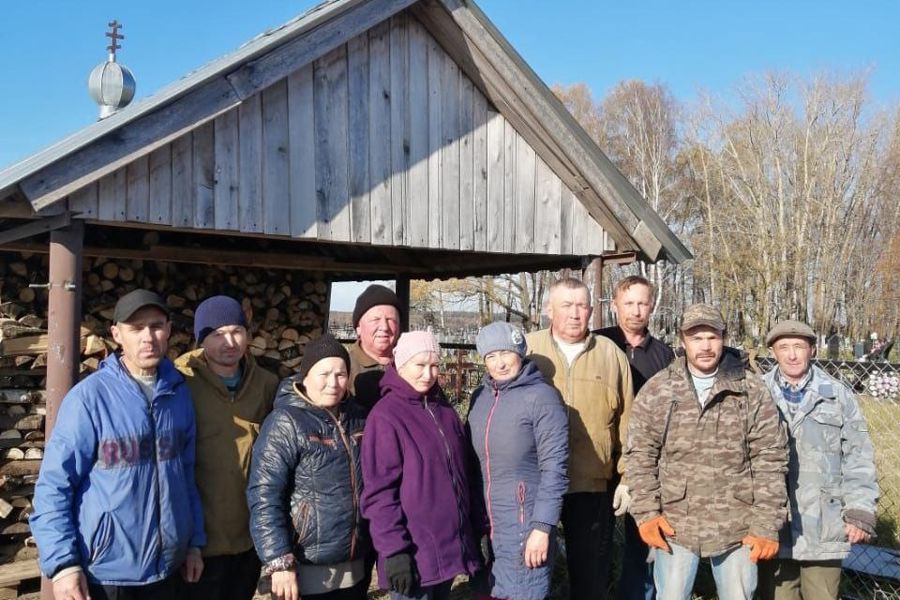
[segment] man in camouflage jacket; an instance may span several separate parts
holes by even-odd
[[[655,550],[654,578],[659,600],[689,600],[700,557],[710,557],[720,599],[752,599],[757,583],[756,561],[773,558],[778,550],[778,532],[786,518],[787,439],[776,407],[762,379],[748,370],[738,352],[724,347],[725,324],[720,312],[712,306],[700,304],[689,307],[682,318],[681,338],[686,354],[649,380],[634,401],[626,446],[626,477],[632,487],[633,500],[630,511],[638,523],[642,539]]]

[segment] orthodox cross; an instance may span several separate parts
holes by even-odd
[[[107,48],[110,54],[110,60],[115,63],[116,50],[121,48],[121,44],[117,44],[119,40],[124,40],[125,36],[117,32],[123,26],[116,20],[108,23],[108,25],[112,30],[106,33],[105,36],[111,38],[111,43]]]

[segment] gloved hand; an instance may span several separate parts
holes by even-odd
[[[491,534],[485,534],[481,537],[479,547],[484,566],[490,565],[494,561],[494,557],[490,535]]]
[[[416,570],[411,556],[407,553],[401,553],[388,557],[385,562],[385,572],[390,584],[390,589],[404,596],[410,595],[415,584],[416,576]]]
[[[747,535],[742,540],[742,544],[749,546],[751,551],[750,558],[754,564],[761,560],[768,560],[773,558],[777,555],[779,548],[779,542],[775,540],[751,535]]]
[[[670,552],[670,548],[664,537],[674,535],[675,531],[664,516],[660,515],[644,523],[639,526],[639,533],[641,538],[648,546]]]
[[[629,486],[622,484],[618,484],[615,489],[612,506],[614,510],[614,515],[618,517],[624,515],[630,507],[632,499],[630,493]]]

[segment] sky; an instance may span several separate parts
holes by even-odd
[[[599,100],[620,80],[636,79],[667,84],[677,99],[690,102],[700,90],[727,97],[746,76],[774,69],[804,76],[869,70],[871,98],[881,106],[900,105],[900,3],[893,0],[778,0],[634,0],[630,2],[599,0],[476,0],[479,6],[544,81],[550,84],[586,83]],[[0,12],[4,18],[4,47],[0,55],[0,170],[95,121],[98,109],[87,93],[86,79],[93,67],[106,60],[107,22],[117,18],[126,37],[117,58],[135,74],[138,100],[238,46],[268,28],[277,26],[317,4],[313,1],[155,0],[151,2],[101,2],[94,0],[33,0],[5,2]],[[346,294],[334,291],[336,302]]]

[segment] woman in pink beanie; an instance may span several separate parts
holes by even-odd
[[[482,566],[472,523],[481,529],[485,520],[480,494],[470,494],[468,470],[473,463],[460,419],[445,397],[438,383],[439,346],[431,332],[417,331],[402,334],[394,351],[394,364],[388,367],[381,381],[382,397],[369,414],[364,432],[361,458],[364,486],[361,501],[363,516],[369,520],[370,532],[378,554],[378,571],[381,587],[391,590],[391,600],[444,600],[449,598],[451,584],[457,575],[474,573]]]

